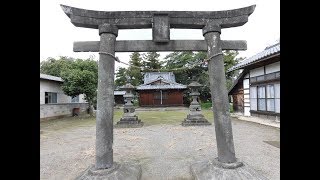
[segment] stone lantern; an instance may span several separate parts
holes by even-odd
[[[127,84],[119,88],[122,90],[124,90],[127,92],[123,95],[124,99],[124,103],[125,102],[123,110],[124,113],[122,118],[117,122],[116,127],[141,127],[143,126],[143,122],[141,122],[141,121],[135,113],[135,109],[133,105],[133,97],[134,99],[133,91],[135,88],[134,86],[129,83],[127,83]]]
[[[188,86],[191,90],[190,96],[192,96],[192,101],[190,104],[189,109],[189,113],[182,123],[183,126],[202,125],[211,125],[211,124],[203,115],[201,111],[201,107],[197,99],[199,99],[198,98],[200,94],[198,90],[202,85],[199,83],[195,81],[192,81]]]

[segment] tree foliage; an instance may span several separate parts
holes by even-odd
[[[200,88],[200,99],[203,101],[210,101],[211,96],[210,89],[209,78],[207,64],[203,63],[207,56],[207,52],[198,52],[185,51],[181,52],[175,52],[171,53],[165,57],[165,63],[164,69],[168,69],[168,70],[176,68],[180,68],[182,69],[174,72],[177,82],[182,84],[186,84],[186,85],[190,83],[194,80],[198,82],[204,86]],[[223,51],[224,57],[224,64],[225,72],[231,67],[235,65],[239,62],[240,58],[236,58],[239,52],[235,51]],[[227,88],[231,87],[232,83],[232,78],[235,77],[237,72],[233,72],[226,75],[227,83]],[[194,68],[187,68],[192,67]]]
[[[227,89],[229,90],[231,87],[233,83],[233,79],[239,74],[238,71],[234,71],[230,72],[227,73],[227,70],[233,66],[239,63],[239,61],[243,59],[244,58],[237,58],[237,57],[239,53],[236,51],[231,51],[229,50],[224,52],[224,68],[225,66]]]
[[[207,101],[210,97],[209,83],[208,80],[207,66],[203,64],[204,60],[206,57],[206,53],[202,52],[182,51],[184,52],[175,52],[168,54],[165,58],[164,64],[164,69],[167,69],[167,71],[171,71],[171,69],[179,68],[180,69],[174,71],[175,76],[176,78],[176,82],[187,85],[191,83],[192,81],[196,81],[203,85],[204,86],[200,88],[200,94],[201,92],[200,99],[203,101]],[[184,102],[186,104],[188,104],[190,99],[189,98],[188,93],[189,95],[189,90],[185,93]]]
[[[162,65],[162,64],[159,59],[160,54],[159,54],[156,52],[149,52],[145,54],[143,54],[143,60],[142,64],[144,67],[144,72],[147,72],[153,69],[161,69]]]
[[[137,86],[143,83],[143,76],[141,72],[142,63],[142,59],[139,52],[135,52],[130,55],[130,59],[129,64],[131,65],[133,65],[128,68],[128,72],[127,73],[130,78],[131,83],[133,86]],[[138,68],[139,67],[141,68]]]
[[[115,79],[115,83],[116,89],[121,86],[125,85],[127,82],[126,76],[127,70],[126,68],[120,67],[116,70]]]
[[[69,69],[72,65],[75,59],[71,57],[61,56],[57,59],[50,57],[46,60],[41,62],[40,65],[40,73],[46,74],[54,76],[58,76],[59,77],[61,76],[61,72],[65,70],[65,69]]]
[[[90,112],[92,115],[92,108],[91,110],[92,105],[96,105],[97,90],[98,76],[98,65],[96,61],[92,59],[88,59],[84,60],[65,57],[61,57],[58,59],[50,58],[46,61],[41,62],[40,68],[40,72],[51,75],[61,77],[64,81],[62,85],[62,89],[66,95],[74,97],[80,94],[84,94],[84,98],[88,103],[90,108]]]

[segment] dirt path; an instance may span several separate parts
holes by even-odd
[[[142,165],[142,179],[146,180],[151,179],[155,180],[159,179],[191,179],[189,167],[192,163],[210,158],[211,159],[217,157],[215,134],[214,126],[198,127],[183,127],[179,125],[154,125],[141,128],[131,129],[114,129],[114,161],[121,162],[134,162]],[[74,127],[69,127],[58,129],[53,126],[42,127],[43,132],[40,137],[41,148],[40,159],[40,171],[41,179],[72,179],[78,175],[90,165],[94,163],[95,124],[85,122]],[[233,128],[236,156],[270,179],[280,179],[280,149],[263,141],[280,141],[280,133],[279,129],[269,127],[248,122],[233,120]]]

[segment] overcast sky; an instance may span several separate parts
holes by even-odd
[[[221,36],[221,40],[247,40],[247,51],[240,51],[239,57],[249,57],[262,50],[268,45],[272,43],[280,37],[280,0],[53,0],[44,0],[40,2],[40,62],[50,57],[67,56],[78,58],[88,58],[93,55],[97,61],[98,57],[98,52],[79,52],[77,53],[73,52],[73,41],[98,41],[99,37],[98,30],[85,28],[76,27],[71,23],[69,18],[64,14],[60,6],[62,4],[79,8],[86,9],[104,11],[189,11],[217,11],[235,9],[256,4],[255,11],[250,15],[247,23],[243,26],[232,28],[222,29]],[[139,30],[119,30],[117,40],[152,40],[151,29],[141,29]],[[202,30],[171,29],[170,32],[170,39],[196,39],[203,40]],[[130,53],[116,53],[120,60],[128,62]],[[127,66],[116,62],[116,68],[120,66],[125,67]],[[161,59],[169,52],[162,52]]]

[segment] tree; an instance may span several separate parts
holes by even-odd
[[[90,115],[94,115],[93,114],[92,106],[96,104],[97,89],[98,79],[98,65],[96,61],[92,59],[86,59],[86,60],[70,58],[61,58],[57,60],[51,57],[48,61],[43,62],[40,67],[40,72],[56,76],[60,76],[64,81],[62,85],[62,89],[66,95],[74,97],[80,94],[84,94],[84,98],[89,104]]]
[[[203,52],[202,52],[182,51],[184,52],[177,52],[171,53],[165,57],[165,66],[164,66],[167,71],[174,71],[175,76],[177,82],[183,84],[187,85],[191,83],[191,82],[195,80],[203,85],[204,86],[200,88],[200,94],[201,92],[200,98],[202,101],[206,101],[210,96],[208,97],[210,94],[208,78],[208,73],[206,72],[207,68],[203,63],[207,55]],[[187,91],[184,98],[184,103],[188,104],[189,102],[189,98],[188,94],[189,90],[187,90]]]
[[[204,60],[208,57],[206,52],[197,52],[185,51],[183,52],[177,52],[171,53],[165,57],[164,67],[169,71],[176,68],[181,68],[175,71],[174,71],[176,78],[176,82],[183,84],[188,84],[194,80],[198,82],[204,86],[200,88],[200,99],[203,101],[208,101],[211,97],[209,80],[208,69],[207,64],[204,64]],[[238,51],[223,51],[224,57],[225,68],[225,72],[231,67],[237,64],[240,58],[237,59]],[[228,73],[226,77],[227,79],[227,85],[226,83],[227,88],[231,87],[232,83],[232,79],[236,74],[236,72],[230,74]]]
[[[143,54],[143,61],[142,63],[144,67],[144,71],[146,72],[149,71],[153,69],[161,69],[162,65],[163,64],[159,61],[158,57],[159,59],[160,54],[159,54],[156,52],[148,52],[147,54]]]
[[[132,65],[128,68],[127,73],[130,77],[131,79],[131,83],[133,86],[137,86],[143,83],[143,76],[141,72],[142,64],[142,58],[141,58],[139,53],[137,52],[135,52],[130,55],[130,59],[129,64]]]
[[[124,85],[127,83],[126,74],[127,73],[127,69],[122,67],[119,67],[116,72],[116,76],[115,83],[116,88]]]
[[[61,76],[61,72],[65,70],[65,69],[69,69],[72,65],[72,64],[75,59],[71,57],[61,56],[57,59],[50,57],[46,60],[41,62],[40,65],[40,73],[46,74],[54,76],[58,76],[59,77]]]
[[[224,51],[224,64],[226,75],[226,85],[228,90],[230,89],[233,83],[233,78],[237,76],[238,75],[238,71],[234,71],[227,73],[227,70],[233,66],[239,63],[239,61],[243,59],[244,58],[237,58],[235,57],[239,55],[238,51],[230,50],[226,50],[228,51]]]

